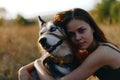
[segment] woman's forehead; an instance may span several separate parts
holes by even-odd
[[[83,20],[74,19],[72,20],[67,24],[67,28],[73,27],[77,27],[88,26],[89,24]]]

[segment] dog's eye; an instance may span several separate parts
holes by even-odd
[[[45,32],[41,32],[39,34],[41,35]]]
[[[52,32],[56,30],[58,28],[54,27],[51,27],[50,30],[50,32]]]

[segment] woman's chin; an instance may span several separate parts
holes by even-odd
[[[80,50],[86,50],[87,49],[84,45],[83,47],[79,47]]]

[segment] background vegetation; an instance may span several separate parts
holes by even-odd
[[[37,19],[37,18],[26,19],[21,15],[19,13],[15,19],[6,19],[4,18],[6,14],[7,11],[3,8],[0,8],[0,60],[0,80],[18,80],[17,76],[17,72],[20,67],[29,63],[40,57],[40,53],[38,47],[37,41],[39,36],[38,34],[39,30]],[[90,11],[90,13],[97,22],[100,27],[104,32],[107,38],[112,42],[116,44],[120,47],[120,8],[120,1],[116,0],[102,0],[101,3],[97,4],[94,9]],[[49,16],[45,16],[44,19],[49,20],[52,16],[47,15]],[[94,78],[91,78],[91,80],[94,80]]]
[[[101,23],[115,24],[120,24],[120,8],[119,10],[120,6],[120,1],[118,0],[101,0],[101,3],[98,3],[92,11],[91,9],[91,13],[94,14],[94,18]]]

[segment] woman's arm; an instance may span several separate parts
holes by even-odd
[[[33,62],[20,68],[18,72],[18,76],[19,80],[32,80],[32,76],[30,75],[29,71],[34,68],[34,63]]]
[[[95,72],[97,71],[95,70],[97,70],[101,67],[107,64],[107,62],[108,62],[106,57],[108,56],[105,54],[104,53],[103,47],[100,46],[96,49],[98,50],[96,50],[86,58],[84,62],[77,68],[73,71],[67,75],[63,77],[60,79],[58,80],[85,80]]]
[[[39,59],[37,59],[34,63],[34,65],[38,72],[38,74],[41,80],[55,80],[51,75],[49,71],[46,69],[45,68],[42,64],[41,60]]]

